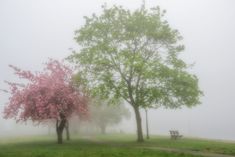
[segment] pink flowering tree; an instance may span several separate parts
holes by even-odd
[[[18,77],[26,80],[26,84],[21,84],[8,82],[10,89],[9,93],[11,94],[7,105],[4,110],[4,118],[15,118],[17,122],[30,120],[39,124],[46,122],[50,120],[56,122],[56,129],[59,145],[64,141],[62,137],[64,129],[68,123],[68,119],[74,114],[78,114],[78,116],[83,117],[87,114],[87,102],[85,94],[81,90],[78,86],[74,87],[71,80],[72,78],[72,70],[58,61],[50,59],[48,63],[46,63],[43,72],[39,72],[33,73],[29,71],[25,71],[11,65],[10,66],[15,72]]]

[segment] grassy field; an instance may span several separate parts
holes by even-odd
[[[215,153],[233,155],[235,156],[235,142],[230,141],[214,140],[201,139],[191,138],[184,138],[177,140],[172,140],[168,137],[160,136],[152,136],[150,140],[145,140],[145,142],[141,144],[135,143],[131,144],[133,145],[137,145],[151,147],[158,147],[171,148],[175,148],[185,150],[199,151],[209,153]],[[110,135],[106,136],[97,136],[96,138],[100,140],[100,141],[104,141],[109,142],[107,141],[119,143],[117,142],[123,143],[123,141],[127,142],[135,139],[135,135],[118,135],[112,136],[114,135]]]
[[[7,138],[1,139],[0,144],[0,157],[77,157],[75,156],[84,157],[197,157],[184,153],[176,153],[166,152],[158,150],[150,149],[149,148],[159,147],[172,148],[176,148],[182,150],[182,152],[185,150],[192,150],[197,151],[218,153],[235,155],[235,144],[215,141],[202,140],[190,139],[181,139],[175,141],[165,137],[152,137],[152,139],[140,144],[136,143],[134,135],[119,135],[112,135],[85,137],[81,138],[77,137],[73,137],[72,141],[67,141],[62,145],[56,144],[55,137],[43,136],[27,137]]]

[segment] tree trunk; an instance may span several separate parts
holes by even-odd
[[[66,138],[69,142],[70,138],[69,125],[69,121],[67,119],[65,127],[66,133]]]
[[[101,131],[101,134],[106,134],[106,129],[105,125],[101,125],[100,127]]]
[[[58,144],[62,144],[63,142],[63,131],[65,127],[66,123],[66,121],[65,116],[61,114],[61,116],[60,114],[61,119],[56,121],[56,128],[57,136]]]
[[[147,109],[145,109],[146,119],[146,139],[150,139],[149,135],[149,131],[148,118],[148,114]]]
[[[135,112],[137,127],[137,142],[143,142],[144,141],[142,129],[141,116],[139,110],[139,108],[133,105],[133,107]]]
[[[59,130],[57,130],[57,140],[58,144],[62,144],[63,143],[63,139],[62,134],[63,136],[63,131]]]

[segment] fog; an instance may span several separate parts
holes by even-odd
[[[163,9],[167,10],[166,18],[172,27],[178,29],[181,34],[184,38],[184,42],[186,49],[181,56],[188,63],[195,63],[194,67],[189,70],[198,76],[200,87],[205,94],[201,99],[202,104],[192,108],[184,108],[175,110],[171,110],[162,108],[149,111],[150,134],[169,135],[169,130],[176,129],[185,136],[219,139],[235,140],[235,44],[235,1],[230,0],[151,0],[146,0],[146,7],[150,8],[158,5]],[[43,61],[44,63],[49,58],[62,59],[71,54],[71,49],[78,49],[78,46],[73,39],[75,30],[80,28],[84,22],[83,16],[87,16],[101,11],[101,5],[106,2],[109,7],[115,4],[120,5],[132,10],[140,7],[143,0],[88,0],[84,1],[72,0],[42,0],[38,1],[34,0],[0,0],[0,7],[0,89],[8,89],[3,80],[15,81],[16,79],[8,65],[13,64],[23,69],[32,70],[41,70]],[[14,120],[6,120],[2,118],[2,113],[4,106],[8,99],[8,95],[4,93],[0,93],[0,136],[24,135],[37,134],[44,134],[48,133],[48,126],[34,126],[29,123],[22,123],[16,124]],[[131,119],[124,121],[116,127],[108,128],[111,131],[115,130],[117,131],[122,130],[127,133],[134,133],[136,129],[134,115],[131,108],[132,115]],[[145,123],[144,111],[142,114],[144,127]]]

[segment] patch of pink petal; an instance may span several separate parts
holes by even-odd
[[[83,117],[88,114],[87,105],[87,99],[84,93],[80,90],[72,85],[71,81],[72,75],[72,71],[69,67],[64,65],[58,61],[50,59],[46,65],[43,72],[33,73],[29,71],[25,71],[18,68],[12,65],[9,66],[14,70],[16,75],[20,78],[28,80],[26,84],[22,84],[7,82],[10,87],[10,95],[9,102],[4,110],[4,118],[14,118],[18,121],[24,121],[31,120],[34,122],[41,122],[52,119],[56,120],[60,120],[60,116],[61,114],[68,118],[73,114],[77,114],[78,116]]]

